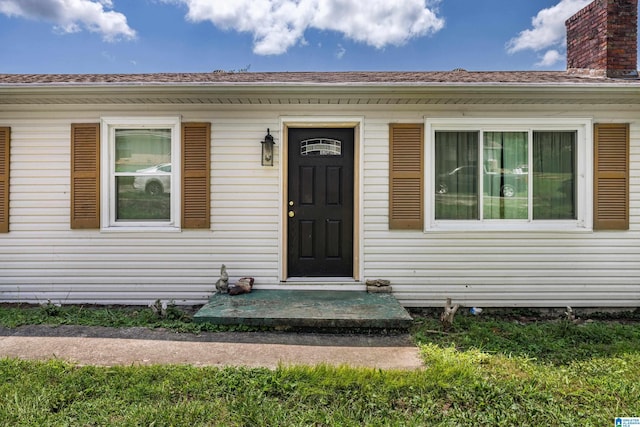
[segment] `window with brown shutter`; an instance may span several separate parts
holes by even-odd
[[[423,163],[423,142],[424,128],[422,124],[390,124],[390,179],[389,190],[390,194],[389,207],[389,229],[410,229],[421,230],[423,226],[423,202],[424,198]]]
[[[594,170],[594,230],[627,230],[629,226],[629,124],[596,124],[594,130],[595,165]]]
[[[210,227],[210,138],[211,132],[210,123],[183,123],[182,130],[182,228],[190,228],[205,229]]]
[[[10,147],[10,128],[6,127],[0,127],[0,233],[7,233],[9,230],[9,189]]]
[[[71,124],[71,229],[95,229],[100,227],[100,205],[99,201],[100,189],[100,163],[99,159],[100,147],[100,124]]]
[[[103,119],[105,133],[109,133],[111,139],[102,143],[109,145],[101,148],[100,135],[100,124],[73,124],[71,130],[71,228],[100,228],[102,220],[102,227],[124,229],[146,227],[150,229],[169,228],[209,228],[210,224],[210,123],[184,123],[181,128],[182,144],[173,136],[180,130],[178,117],[137,119],[110,117]],[[171,192],[172,172],[170,164],[181,161],[181,192]],[[107,161],[102,166],[111,178],[104,183],[100,182],[101,161]],[[111,205],[100,207],[101,192]],[[182,219],[177,225],[172,221],[179,215]],[[114,157],[109,161],[105,156],[108,151]],[[177,200],[177,194],[181,194],[181,200]]]

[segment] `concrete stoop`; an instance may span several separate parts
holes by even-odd
[[[221,325],[235,325],[304,328],[320,328],[395,329],[400,330],[410,328],[412,321],[411,316],[399,303],[391,293],[369,293],[362,291],[317,291],[295,290],[254,290],[250,293],[233,296],[226,294],[214,294],[208,303],[195,314],[193,321]]]

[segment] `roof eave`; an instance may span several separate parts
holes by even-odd
[[[198,103],[244,103],[240,100],[275,100],[297,99],[301,100],[362,98],[388,100],[431,98],[441,99],[443,103],[455,98],[457,103],[464,98],[464,103],[487,103],[489,98],[511,104],[517,103],[519,99],[535,103],[626,104],[640,104],[640,84],[608,82],[583,84],[567,83],[447,83],[435,82],[397,83],[290,83],[226,83],[222,84],[200,83],[148,83],[105,84],[93,83],[0,85],[0,104],[55,104],[148,103],[180,103],[184,101]]]
[[[161,82],[89,83],[84,82],[48,83],[0,83],[0,90],[6,89],[15,90],[29,89],[34,90],[50,90],[71,89],[75,90],[112,89],[128,90],[133,89],[163,89],[208,88],[212,90],[223,89],[261,89],[265,90],[282,89],[314,89],[323,90],[335,88],[357,88],[362,90],[387,88],[393,90],[400,88],[436,88],[461,89],[465,90],[487,88],[521,89],[534,88],[580,88],[584,89],[595,88],[640,88],[640,80],[604,80],[600,81],[578,82],[458,82],[420,81],[410,83],[406,82],[337,82],[333,83],[315,82],[178,82]]]

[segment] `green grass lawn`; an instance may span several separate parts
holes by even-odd
[[[410,372],[328,367],[267,369],[203,368],[180,366],[78,367],[60,361],[30,362],[8,359],[0,360],[0,425],[15,426],[117,425],[164,426],[404,426],[614,426],[615,416],[640,416],[640,324],[636,317],[616,320],[601,318],[589,323],[577,324],[564,320],[543,320],[487,315],[476,317],[459,314],[449,332],[444,334],[435,316],[418,316],[412,333],[425,361],[425,370]],[[174,308],[163,320],[146,309],[96,309],[46,306],[41,308],[0,307],[0,325],[13,327],[22,324],[46,323],[59,324],[100,324],[106,326],[161,326],[188,331],[192,325],[189,316]]]

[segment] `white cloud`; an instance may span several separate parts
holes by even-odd
[[[411,39],[439,31],[444,25],[444,20],[436,15],[430,2],[422,0],[287,0],[163,0],[170,3],[182,3],[188,7],[187,18],[194,22],[209,21],[219,28],[251,33],[254,38],[254,52],[263,55],[281,54],[304,39],[304,32],[309,29],[336,31],[353,40],[379,48],[389,45],[402,45]]]
[[[65,33],[72,33],[84,30],[101,34],[106,41],[115,41],[121,39],[132,39],[136,38],[136,32],[130,28],[125,15],[112,10],[113,4],[111,0],[0,0],[0,13],[13,17],[18,17],[49,22],[53,24],[56,30]]]
[[[593,0],[562,0],[553,7],[542,9],[536,16],[532,18],[532,28],[521,31],[518,35],[509,41],[506,46],[507,52],[514,53],[526,50],[530,50],[539,51],[549,49],[543,56],[543,59],[536,65],[548,66],[560,60],[563,56],[558,49],[562,50],[566,49],[566,34],[565,21],[574,14],[588,4]]]
[[[565,55],[554,49],[552,49],[545,52],[540,61],[536,63],[536,66],[547,67],[555,65],[558,62],[564,59]]]
[[[336,56],[337,59],[342,59],[346,53],[347,52],[345,48],[340,44],[338,44],[335,56]]]

